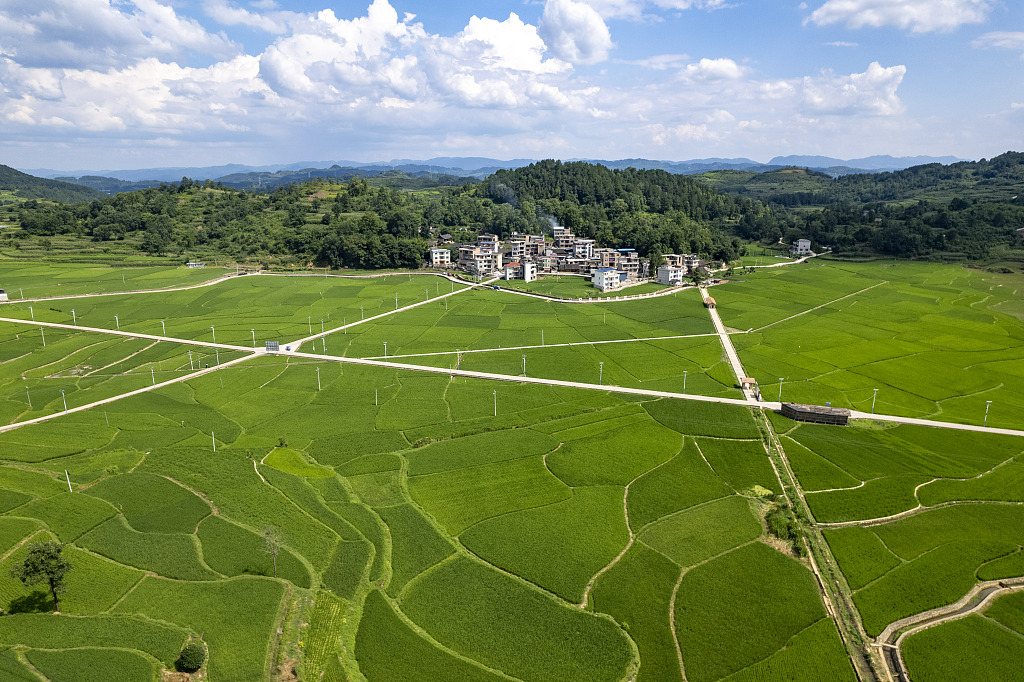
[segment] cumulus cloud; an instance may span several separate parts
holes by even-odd
[[[829,0],[808,17],[807,21],[820,25],[842,23],[851,28],[894,26],[915,33],[951,31],[964,24],[984,22],[994,4],[993,0]]]
[[[5,0],[0,6],[0,32],[4,37],[0,49],[3,55],[16,59],[22,66],[101,68],[123,64],[125,60],[141,59],[154,54],[174,56],[189,50],[219,58],[226,58],[238,53],[238,47],[222,34],[211,34],[193,19],[179,16],[172,7],[153,0],[136,0],[122,11],[120,3],[112,4],[110,0]]]
[[[702,58],[699,62],[687,65],[681,72],[681,77],[686,80],[731,79],[741,78],[745,73],[745,69],[733,60],[726,58],[713,59]]]
[[[860,113],[882,116],[889,116],[902,113],[905,107],[896,92],[906,73],[906,67],[902,65],[883,67],[877,62],[872,62],[865,72],[846,75],[823,74],[817,77],[806,77],[801,81],[802,100],[804,107],[814,113],[827,114]]]
[[[539,32],[552,54],[561,59],[572,63],[591,64],[606,60],[613,45],[608,27],[599,13],[588,4],[574,0],[547,0],[539,27]]]

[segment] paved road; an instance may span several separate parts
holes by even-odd
[[[716,308],[708,303],[713,300],[705,287],[700,287],[700,291],[712,321],[736,378],[737,385],[741,385],[741,379],[746,376],[738,355],[727,331]],[[748,402],[757,402],[757,397],[754,391],[743,387],[743,394]]]

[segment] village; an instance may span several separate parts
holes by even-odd
[[[701,259],[697,254],[663,254],[654,274],[650,258],[641,258],[635,249],[598,248],[596,240],[578,237],[568,228],[556,225],[553,229],[553,240],[549,241],[546,236],[515,233],[504,243],[495,234],[480,234],[475,243],[453,244],[450,235],[442,235],[441,242],[449,242],[448,246],[437,245],[430,248],[428,266],[445,270],[457,268],[477,277],[496,276],[506,280],[522,280],[528,283],[545,274],[574,274],[590,279],[594,287],[605,293],[653,281],[666,286],[681,286],[688,277],[700,281],[709,278],[718,266]],[[810,240],[800,239],[791,247],[792,254],[798,256],[811,255]]]

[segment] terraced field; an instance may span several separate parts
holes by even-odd
[[[400,275],[376,279],[236,277],[212,287],[152,295],[97,297],[3,306],[3,317],[67,324],[73,308],[80,324],[178,338],[178,342],[115,338],[96,331],[47,329],[45,349],[34,325],[0,321],[0,420],[9,425],[48,414],[56,418],[0,433],[0,609],[0,677],[32,679],[34,669],[57,681],[87,669],[123,679],[155,680],[190,639],[208,650],[208,680],[271,680],[294,672],[302,680],[856,680],[849,650],[825,604],[801,535],[821,529],[869,638],[895,619],[957,600],[977,581],[1023,576],[1020,492],[1024,439],[910,426],[816,427],[741,406],[618,394],[606,390],[492,381],[377,365],[339,363],[344,356],[389,358],[411,363],[520,375],[525,354],[529,376],[680,392],[739,397],[696,291],[656,299],[568,305],[491,290],[470,290],[434,277]],[[8,577],[33,541],[60,540],[73,567],[58,615],[47,591]],[[865,273],[846,274],[823,294],[808,268],[787,284],[795,304],[743,314],[765,325],[878,283]],[[394,310],[396,293],[400,304],[437,300],[329,335],[326,358],[246,353],[253,340],[295,340],[368,317]],[[776,521],[794,499],[784,464],[791,468],[818,526],[794,516],[796,536],[780,536]],[[227,365],[195,374],[199,342],[215,336]],[[63,399],[71,409],[174,378],[180,381],[89,409],[63,415]],[[907,647],[907,664],[926,672],[937,643]]]

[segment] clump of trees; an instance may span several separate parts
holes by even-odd
[[[53,598],[55,611],[60,611],[59,602],[59,597],[66,592],[65,576],[73,567],[62,554],[65,545],[55,541],[47,541],[40,543],[33,543],[29,545],[26,558],[20,563],[11,568],[10,573],[11,577],[21,580],[24,584],[32,586],[42,582],[46,583]]]
[[[204,647],[198,642],[194,641],[190,641],[183,648],[175,664],[176,669],[183,672],[196,672],[201,668],[206,658],[206,652]]]

